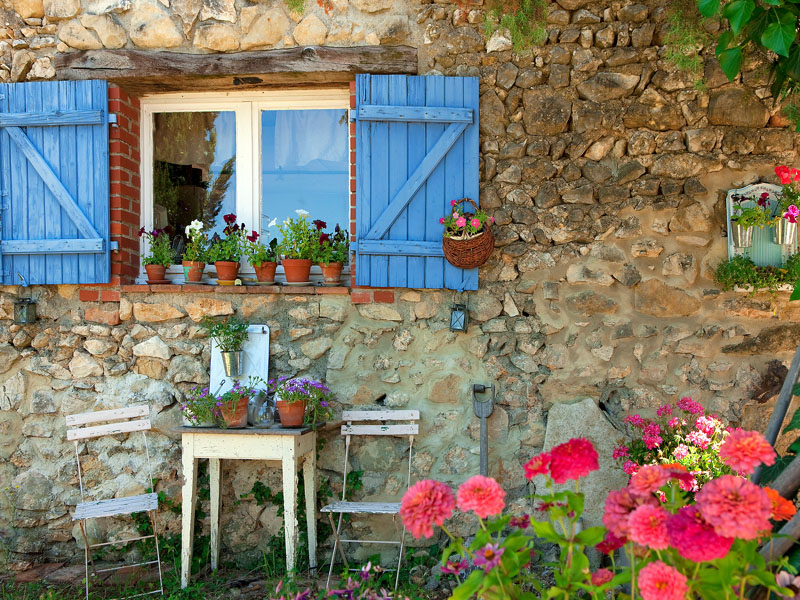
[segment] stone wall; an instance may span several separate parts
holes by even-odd
[[[408,43],[420,49],[420,73],[481,77],[481,203],[495,217],[498,248],[481,272],[480,291],[469,295],[471,327],[466,335],[448,332],[449,291],[354,290],[349,294],[234,294],[227,290],[177,294],[175,287],[34,288],[42,319],[33,327],[12,326],[10,311],[17,288],[4,288],[0,313],[0,484],[17,486],[17,515],[0,502],[0,524],[19,563],[41,555],[70,556],[76,551],[69,511],[77,496],[71,447],[63,443],[63,414],[147,401],[154,411],[159,487],[177,498],[180,484],[179,447],[167,430],[178,422],[177,405],[185,388],[207,379],[209,345],[196,325],[203,314],[237,314],[272,326],[272,374],[308,374],[326,379],[343,404],[420,408],[423,417],[413,475],[458,483],[477,470],[477,421],[471,414],[469,383],[496,381],[499,400],[490,424],[491,470],[517,499],[526,491],[520,465],[558,435],[567,405],[589,396],[601,407],[593,421],[618,423],[630,411],[652,411],[656,404],[688,394],[733,423],[762,428],[772,403],[754,402],[755,395],[770,396],[769,360],[789,360],[798,340],[800,313],[784,294],[750,296],[719,291],[711,279],[711,268],[726,257],[724,191],[761,179],[772,181],[775,163],[797,164],[798,139],[771,104],[764,65],[749,59],[739,82],[729,83],[708,49],[701,81],[663,60],[667,2],[559,0],[549,8],[547,43],[517,55],[503,32],[484,37],[482,3],[400,3],[360,0],[309,3],[306,15],[290,14],[281,2],[163,0],[151,4],[117,0],[17,0],[6,7],[1,76],[15,80],[53,77],[52,54],[72,48],[127,47],[230,51],[313,43],[348,44]],[[274,480],[277,471],[238,465],[225,471],[224,545],[246,550],[279,528],[274,513],[232,503],[258,479]],[[404,476],[400,445],[385,444],[360,447],[355,464],[365,469],[364,498],[399,494]],[[105,490],[134,489],[122,447],[103,448]],[[336,485],[342,443],[330,432],[320,471]],[[560,421],[548,422],[548,412],[557,404]],[[619,434],[607,426],[606,445]]]

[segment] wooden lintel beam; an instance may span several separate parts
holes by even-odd
[[[172,89],[206,87],[238,87],[245,88],[266,84],[336,82],[350,80],[356,73],[383,74],[416,74],[418,70],[417,49],[406,46],[363,46],[359,47],[305,47],[221,54],[192,54],[168,51],[122,50],[90,50],[57,54],[55,59],[58,77],[62,79],[105,79],[119,84],[142,88]]]

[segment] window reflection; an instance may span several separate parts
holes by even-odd
[[[302,209],[308,211],[312,218],[326,221],[331,230],[337,222],[346,229],[349,221],[348,200],[349,189],[348,138],[347,111],[342,109],[315,109],[311,110],[266,110],[261,112],[261,234],[270,238],[278,234],[277,227],[268,230],[268,223],[274,218],[279,222],[296,215],[295,210]]]
[[[181,255],[185,244],[185,227],[197,218],[204,223],[207,231],[220,233],[224,227],[223,215],[236,211],[235,168],[236,164],[235,115],[233,111],[220,112],[167,112],[154,114],[153,149],[153,169],[154,227],[160,229],[169,224],[175,231],[174,248]]]

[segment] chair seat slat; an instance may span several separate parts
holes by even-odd
[[[66,426],[73,426],[82,425],[99,422],[125,419],[146,416],[149,414],[149,406],[144,404],[129,407],[70,415],[66,416]]]
[[[400,503],[378,502],[357,502],[339,501],[327,505],[320,510],[323,512],[357,514],[398,514],[400,509]]]
[[[342,412],[342,419],[345,421],[396,421],[419,420],[419,410],[347,410]]]
[[[352,425],[346,424],[341,426],[341,435],[365,435],[388,436],[405,436],[418,434],[418,424],[380,425]]]
[[[103,425],[74,429],[67,430],[67,440],[71,441],[75,440],[93,438],[108,435],[138,431],[145,431],[151,428],[150,418],[120,423],[111,423]]]
[[[157,493],[151,493],[134,496],[96,501],[84,502],[77,505],[73,517],[73,521],[81,520],[91,518],[108,517],[146,511],[156,510],[158,506],[158,497]]]

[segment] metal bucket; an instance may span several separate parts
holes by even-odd
[[[224,352],[224,350],[221,354],[224,368],[226,376],[231,377],[239,377],[242,373],[242,351]]]
[[[741,248],[751,247],[753,243],[753,227],[744,227],[732,221],[730,231],[732,240],[734,247]]]
[[[796,238],[797,224],[789,222],[787,219],[781,218],[774,224],[772,231],[772,237],[773,243],[780,245],[789,245],[793,244]]]

